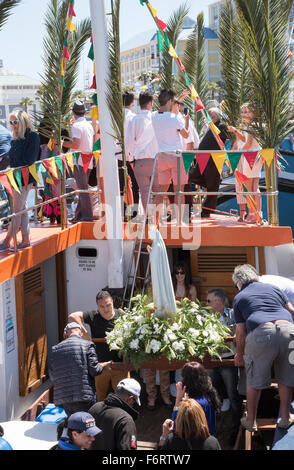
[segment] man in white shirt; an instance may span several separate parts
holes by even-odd
[[[72,140],[63,142],[63,146],[70,149],[74,152],[90,153],[93,151],[94,139],[94,129],[91,123],[85,119],[86,110],[85,105],[80,100],[74,103],[72,110],[75,121],[72,127]],[[93,221],[93,213],[90,195],[86,193],[82,194],[79,194],[79,202],[77,207],[75,216],[72,222],[85,221]],[[90,166],[86,175],[84,170],[81,156],[78,162],[80,166],[74,165],[74,176],[78,189],[83,190],[88,190],[88,181]]]
[[[134,158],[134,173],[139,186],[143,208],[146,210],[150,185],[154,164],[154,158],[158,151],[158,147],[152,123],[152,115],[153,97],[149,92],[140,93],[139,102],[141,110],[140,113],[133,118],[128,127],[128,132],[126,136],[126,139],[129,144],[129,150]],[[158,192],[159,191],[157,171],[155,174],[152,191]]]
[[[157,169],[158,173],[158,180],[161,187],[161,192],[167,192],[172,181],[176,190],[178,186],[178,156],[169,152],[182,151],[182,138],[187,139],[189,136],[189,116],[185,117],[185,122],[176,114],[171,113],[175,98],[175,93],[171,90],[162,90],[159,95],[158,99],[160,106],[160,110],[152,114],[152,122],[159,149],[160,155],[158,159]],[[184,192],[184,187],[187,182],[187,177],[182,159],[180,161],[180,189]]]
[[[124,116],[124,127],[125,143],[125,147],[127,166],[127,172],[131,179],[132,185],[133,196],[134,200],[135,208],[137,208],[139,203],[139,187],[137,182],[135,176],[133,168],[134,160],[133,156],[131,152],[131,146],[128,137],[129,134],[128,129],[131,122],[136,115],[132,110],[135,102],[135,98],[133,93],[128,92],[124,92],[123,96]],[[118,162],[119,176],[119,180],[121,196],[123,196],[125,183],[125,178],[122,154],[122,150],[120,144],[118,144],[116,154]],[[137,214],[137,211],[135,210],[132,215],[134,218]],[[124,208],[124,215],[125,213],[125,206]]]
[[[292,304],[294,307],[294,281],[290,279],[281,276],[275,275],[263,275],[259,277],[259,282],[261,282],[266,284],[270,284],[277,287],[285,293],[288,299]]]
[[[183,144],[183,150],[187,151],[196,150],[198,149],[200,141],[199,135],[195,127],[195,125],[192,119],[190,117],[189,122],[189,131],[190,133],[188,139],[182,138]],[[181,117],[185,120],[187,114],[185,114],[185,108],[186,110],[184,103],[179,103],[179,112]]]

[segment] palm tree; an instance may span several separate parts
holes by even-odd
[[[19,106],[24,107],[26,113],[27,111],[28,113],[28,106],[32,106],[33,105],[33,101],[28,97],[23,97],[20,102],[19,105]]]
[[[186,4],[183,4],[172,14],[167,23],[167,28],[165,29],[165,33],[173,47],[176,48],[179,36],[182,30],[185,19],[188,14],[189,10]],[[162,55],[162,62],[161,73],[162,77],[161,84],[161,88],[166,89],[173,89],[175,84],[175,79],[173,75],[173,59],[170,55],[168,51],[168,47],[166,47]]]
[[[288,49],[288,39],[287,35],[290,12],[293,2],[292,0],[235,0],[244,43],[244,48],[249,70],[250,99],[253,105],[256,118],[251,130],[256,136],[261,145],[265,148],[276,148],[291,130],[288,126],[289,114],[289,87],[292,77],[287,65]],[[276,165],[273,160],[269,171],[265,164],[267,188],[277,189]],[[269,221],[277,221],[278,205],[277,197],[268,198],[269,216]]]
[[[43,122],[42,132],[44,136],[51,137],[52,130],[54,131],[55,139],[60,146],[61,142],[61,129],[69,126],[70,107],[72,99],[72,95],[78,79],[79,69],[79,62],[84,45],[91,35],[91,23],[89,19],[82,20],[76,27],[76,31],[67,37],[70,58],[67,62],[64,79],[65,87],[61,88],[61,68],[65,36],[67,28],[67,23],[69,0],[50,0],[45,19],[45,25],[47,34],[43,41],[44,47],[44,54],[43,58],[44,66],[44,72],[41,78],[41,86],[42,92],[40,96],[41,113],[35,113],[35,117]]]
[[[0,0],[0,31],[2,27],[6,22],[8,18],[12,13],[12,9],[19,4],[21,0]]]
[[[248,98],[248,69],[242,34],[239,24],[239,20],[232,2],[226,2],[220,18],[220,28],[219,33],[221,60],[223,81],[222,86],[224,93],[224,101],[222,109],[227,118],[227,122],[237,127],[240,116],[240,107]]]

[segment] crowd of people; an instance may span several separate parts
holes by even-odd
[[[157,166],[154,172],[153,189],[155,193],[173,193],[178,190],[190,193],[196,185],[209,193],[203,203],[201,218],[209,217],[216,210],[218,193],[221,181],[221,176],[211,157],[205,168],[200,167],[195,158],[187,175],[182,158],[178,167],[178,159],[174,152],[205,151],[221,150],[210,125],[204,130],[201,140],[184,102],[190,91],[184,91],[178,98],[172,90],[163,89],[156,98],[149,92],[141,92],[138,98],[139,112],[134,114],[135,97],[133,93],[127,92],[123,93],[125,150],[127,165],[127,174],[131,182],[132,196],[132,204],[127,208],[124,201],[123,217],[125,221],[131,216],[135,221],[139,213],[141,200],[143,212],[146,213],[150,185],[153,172],[155,156],[158,155]],[[31,165],[38,160],[48,158],[49,150],[48,146],[49,136],[45,137],[46,118],[41,122],[37,132],[33,130],[30,118],[26,112],[17,108],[9,115],[9,123],[12,133],[1,125],[0,130],[0,170]],[[84,102],[78,101],[73,104],[72,111],[73,116],[70,132],[62,129],[62,150],[55,147],[54,152],[92,152],[95,142],[100,138],[99,121],[86,119],[87,111]],[[219,137],[224,144],[233,141],[233,150],[244,151],[262,149],[249,131],[254,121],[254,115],[249,102],[241,107],[240,128],[224,125],[222,109],[216,107],[208,109],[209,116],[220,132]],[[172,194],[167,198],[162,195],[155,196],[152,202],[156,205],[162,220],[171,221],[176,215],[178,204],[182,203],[181,222],[191,222],[193,213],[193,196],[178,197],[175,205],[175,198]],[[248,191],[259,193],[259,180],[263,163],[262,158],[258,157],[252,168],[246,159],[242,155],[237,170],[245,176]],[[67,180],[72,189],[88,190],[92,176],[93,162],[85,173],[84,170],[81,156]],[[93,197],[88,193],[80,193],[71,222],[93,221]],[[239,221],[255,222],[262,216],[260,195],[254,196],[255,208],[250,204],[247,213],[246,204],[247,200],[242,194],[238,194],[237,201],[240,207]],[[14,212],[25,210],[29,191],[35,181],[30,173],[28,184],[24,184],[22,176],[22,188],[20,192],[13,188],[9,203]],[[28,212],[15,219],[15,229],[21,228],[22,240],[19,250],[30,245]],[[116,154],[121,197],[125,195],[125,169],[121,146],[118,144]],[[42,214],[50,219],[51,223],[60,223],[61,212],[59,202],[45,204]],[[60,194],[60,186],[58,180],[49,185],[43,177],[45,189],[41,195],[45,201]],[[0,245],[1,252],[9,249],[12,236],[12,224],[10,224],[7,235]],[[236,180],[236,192],[243,193],[243,187]],[[167,211],[163,208],[163,200],[168,200],[169,207]],[[156,99],[158,110],[154,111]]]
[[[229,300],[224,290],[220,288],[208,289],[206,297],[206,305],[219,314],[219,320],[227,326],[235,340],[228,344],[229,348],[222,352],[222,360],[233,359],[232,365],[220,365],[210,370],[197,362],[187,363],[179,372],[176,382],[176,394],[174,402],[171,398],[170,373],[162,370],[160,376],[160,388],[163,402],[170,411],[162,426],[162,433],[158,442],[158,450],[220,450],[221,446],[217,437],[222,431],[218,429],[217,414],[230,411],[229,445],[234,446],[240,426],[252,432],[258,429],[256,418],[257,408],[262,390],[269,388],[273,379],[272,365],[275,371],[274,379],[278,384],[280,403],[280,414],[276,425],[282,429],[288,429],[294,422],[294,415],[290,413],[294,383],[294,364],[290,359],[290,344],[294,336],[294,308],[291,302],[294,296],[294,281],[278,276],[259,276],[254,267],[248,264],[235,267],[232,280],[240,292],[234,297],[233,308],[229,308]],[[109,292],[101,291],[96,296],[97,310],[89,312],[75,312],[69,315],[64,332],[64,340],[52,348],[49,371],[54,388],[54,404],[65,410],[68,417],[59,427],[57,449],[81,448],[95,450],[137,450],[137,435],[136,422],[140,407],[145,406],[150,411],[156,410],[157,388],[154,369],[146,378],[145,388],[147,400],[145,405],[141,404],[143,381],[137,375],[134,379],[122,365],[116,351],[110,351],[106,342],[97,339],[105,338],[107,332],[112,330],[119,313],[114,307],[113,300]],[[185,264],[180,263],[175,266],[176,281],[174,287],[177,298],[189,297],[196,300],[197,291],[188,280],[185,286],[184,280],[187,270]],[[239,383],[243,374],[246,386],[242,391]],[[245,415],[242,405],[244,398],[247,402]]]

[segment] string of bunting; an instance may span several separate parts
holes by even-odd
[[[96,82],[95,63],[94,51],[93,42],[93,34],[91,34],[91,44],[90,49],[88,53],[88,57],[93,63],[93,79],[92,84],[90,88],[94,90],[94,93],[91,98],[93,102],[93,106],[91,108],[89,115],[91,118],[98,121],[99,119],[98,103],[97,90],[96,92],[97,86]],[[100,151],[101,149],[101,142],[99,138],[94,144],[93,151]]]
[[[30,174],[38,184],[42,185],[42,178],[39,176],[44,176],[48,185],[56,184],[60,176],[64,177],[64,171],[70,176],[74,170],[74,166],[78,166],[80,157],[81,159],[83,168],[86,174],[91,162],[95,163],[96,166],[102,152],[98,151],[94,151],[91,153],[86,153],[78,152],[70,153],[54,156],[44,160],[36,162],[29,166],[8,170],[0,173],[0,182],[4,187],[8,194],[12,194],[12,189],[20,193],[24,185],[25,189],[28,188]]]
[[[214,124],[205,107],[191,80],[190,79],[185,67],[178,56],[176,51],[174,47],[171,43],[165,31],[167,25],[163,21],[158,18],[158,12],[152,6],[148,0],[139,0],[142,6],[146,5],[150,12],[154,20],[158,30],[157,34],[158,36],[159,52],[163,52],[166,48],[171,57],[175,59],[179,69],[184,74],[187,87],[190,89],[190,95],[192,100],[196,102],[196,112],[201,112],[206,120],[221,150],[223,150],[225,146],[221,139],[219,135],[220,131],[215,124]]]

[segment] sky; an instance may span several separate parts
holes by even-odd
[[[22,0],[20,4],[14,9],[12,14],[0,32],[0,58],[4,63],[4,67],[38,80],[42,71],[43,39],[46,33],[44,23],[49,0]],[[121,44],[125,43],[138,34],[151,29],[156,26],[146,6],[142,7],[139,0],[121,0]],[[159,18],[166,22],[170,16],[185,0],[149,0],[150,4],[157,10]],[[187,4],[190,8],[189,16],[195,19],[200,12],[204,13],[206,26],[208,22],[208,5],[214,3],[216,0],[186,0]],[[73,19],[75,23],[82,19],[90,16],[89,0],[75,0],[75,8],[76,18]],[[83,88],[84,82],[83,78],[87,70],[92,74],[92,62],[87,57],[90,44],[89,42],[82,58],[78,88]],[[106,13],[110,11],[111,0],[105,0]],[[104,0],[95,0],[99,3]]]

